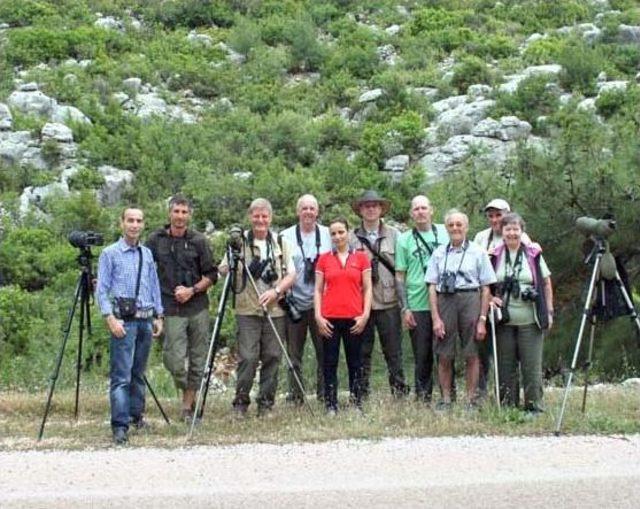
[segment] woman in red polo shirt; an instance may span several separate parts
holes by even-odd
[[[369,318],[372,296],[371,271],[370,261],[364,252],[352,250],[348,244],[348,224],[345,219],[339,218],[332,221],[329,226],[333,247],[332,251],[321,255],[317,261],[314,304],[316,320],[320,334],[326,339],[324,343],[324,363],[325,405],[328,414],[333,415],[337,412],[337,371],[341,337],[344,343],[349,377],[349,388],[351,397],[357,408],[361,408],[362,397],[361,392],[362,362],[361,348],[362,344],[361,335]]]

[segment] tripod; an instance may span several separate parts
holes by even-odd
[[[237,270],[237,266],[239,257],[236,251],[227,246],[227,260],[229,260],[229,271],[226,275],[221,296],[218,305],[216,318],[209,347],[205,369],[198,393],[195,407],[187,438],[190,439],[193,433],[197,420],[202,418],[203,414],[212,374],[214,370],[214,363],[215,357],[218,347],[218,341],[224,317],[227,302]]]
[[[243,260],[243,271],[257,296],[259,297],[260,293],[252,275],[244,263],[244,259],[241,252],[241,246],[237,242],[242,242],[242,238],[233,237],[239,233],[232,231],[232,237],[227,246],[227,259],[229,263],[229,271],[226,276],[223,289],[218,306],[217,313],[209,348],[205,371],[201,383],[187,439],[191,438],[197,420],[201,418],[203,413],[213,368],[218,341],[227,301],[232,288],[233,282],[238,273],[238,263]],[[304,389],[301,381],[294,369],[284,343],[266,307],[262,306],[263,315],[266,317],[282,351],[288,365],[301,392],[305,405],[311,415],[315,416],[313,411],[304,393]]]
[[[582,339],[588,319],[591,323],[587,361],[584,366],[585,372],[585,383],[581,410],[584,414],[586,407],[589,369],[592,362],[593,348],[597,318],[595,307],[597,303],[596,292],[597,287],[602,307],[607,308],[605,285],[607,281],[612,281],[623,297],[627,310],[627,314],[634,323],[640,334],[640,320],[633,304],[625,287],[615,264],[615,260],[609,249],[608,241],[601,237],[594,237],[595,245],[591,253],[587,258],[586,263],[595,255],[595,259],[586,297],[570,371],[565,390],[561,408],[556,425],[555,435],[559,436],[569,392],[576,367]]]
[[[67,319],[63,332],[63,338],[61,346],[56,358],[54,370],[51,376],[45,410],[38,434],[38,442],[42,439],[51,404],[53,394],[60,370],[66,346],[68,341],[76,311],[79,307],[78,352],[76,362],[76,377],[74,419],[78,420],[80,381],[80,377],[82,366],[83,338],[85,327],[89,336],[92,335],[90,309],[90,298],[93,288],[93,280],[92,265],[93,255],[89,246],[83,246],[80,253],[76,259],[81,268],[74,294],[74,301],[68,312]],[[161,413],[166,423],[170,424],[168,418],[160,404],[146,376],[144,376],[144,381]]]

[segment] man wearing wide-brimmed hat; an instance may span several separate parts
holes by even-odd
[[[381,218],[390,210],[390,202],[373,190],[368,190],[352,203],[352,209],[362,220],[361,225],[350,232],[350,244],[352,248],[365,252],[371,261],[372,267],[373,297],[371,314],[363,335],[363,394],[368,396],[371,370],[371,358],[374,344],[375,330],[377,329],[388,370],[390,387],[393,395],[402,396],[409,392],[409,388],[406,384],[402,367],[401,320],[395,277],[395,244],[399,234],[398,230],[385,224]]]

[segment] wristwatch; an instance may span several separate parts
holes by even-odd
[[[281,290],[276,286],[275,288],[274,286],[274,291],[275,291],[277,296],[279,297],[281,294]]]
[[[479,318],[479,320],[484,321],[488,320],[487,319],[487,316],[485,315],[480,315]]]

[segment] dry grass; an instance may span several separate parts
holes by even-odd
[[[179,404],[177,400],[163,398],[161,402],[173,423],[166,426],[152,400],[148,399],[148,419],[152,425],[151,431],[132,434],[131,445],[175,448],[187,445],[226,445],[251,442],[281,443],[319,441],[338,439],[376,439],[401,436],[414,437],[467,435],[547,435],[554,431],[562,390],[547,390],[546,401],[548,412],[532,421],[515,409],[499,411],[490,403],[477,413],[466,413],[460,404],[449,414],[442,415],[412,400],[396,401],[387,396],[376,395],[366,404],[364,416],[346,407],[335,417],[326,417],[316,401],[311,402],[316,416],[312,417],[305,408],[291,408],[281,400],[268,418],[257,418],[253,407],[245,420],[233,419],[230,404],[231,395],[210,396],[204,419],[190,441],[186,441],[187,426],[179,421]],[[59,449],[82,449],[111,447],[107,393],[86,389],[81,396],[80,414],[77,423],[73,417],[74,391],[66,390],[55,394],[42,442],[36,439],[44,410],[45,394],[10,392],[0,394],[0,450]],[[579,412],[582,393],[579,387],[572,391],[562,431],[573,434],[623,434],[640,432],[640,387],[602,386],[590,391],[586,414]]]

